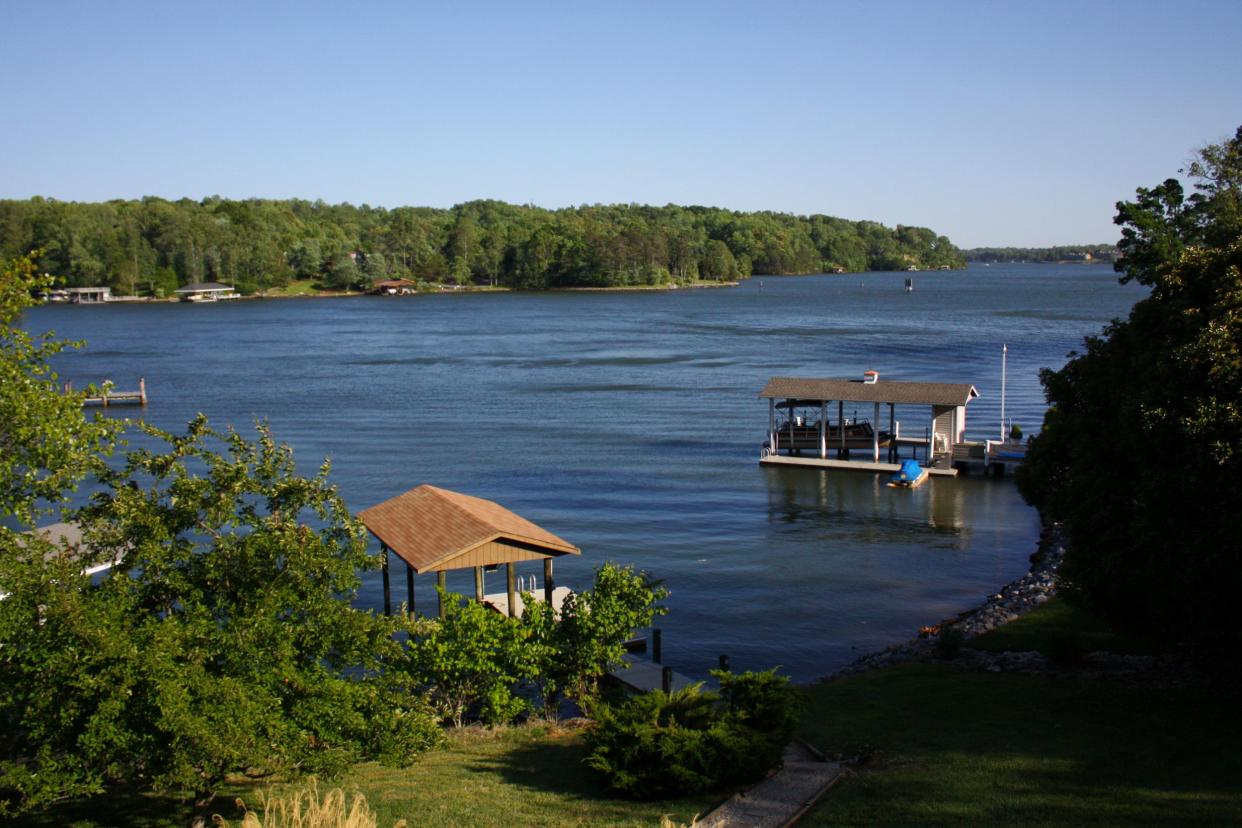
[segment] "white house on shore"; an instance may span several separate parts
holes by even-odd
[[[177,289],[175,292],[179,297],[181,301],[190,302],[210,302],[240,298],[233,287],[215,282],[206,282],[204,283],[193,283]]]

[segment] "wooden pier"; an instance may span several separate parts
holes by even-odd
[[[644,693],[663,689],[663,672],[666,666],[631,653],[627,653],[622,659],[625,665],[609,670],[608,676],[613,680],[636,692]],[[674,692],[698,683],[694,680],[672,670],[670,678],[670,690]]]
[[[139,378],[139,389],[132,391],[122,391],[113,389],[110,381],[106,381],[101,385],[99,394],[89,395],[83,398],[83,406],[89,406],[98,405],[106,408],[112,405],[135,404],[146,407],[148,401],[144,378]],[[65,393],[72,393],[72,383],[65,383]]]

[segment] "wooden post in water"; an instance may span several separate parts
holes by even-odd
[[[544,570],[544,601],[550,608],[553,604],[554,579],[553,576],[553,562],[552,558],[545,558],[543,566]]]
[[[657,664],[662,662],[662,631],[658,628],[652,628],[652,661]]]
[[[510,562],[506,564],[506,583],[508,606],[508,613],[510,617],[516,617],[516,599],[514,563]]]
[[[480,603],[484,602],[484,575],[482,566],[476,566],[474,569],[475,593],[476,601]]]
[[[441,570],[437,573],[438,595],[438,614],[440,619],[443,620],[446,614],[445,595],[446,585],[446,571]]]
[[[391,597],[389,575],[389,550],[387,546],[381,543],[382,565],[382,577],[384,609],[385,615],[391,616]]]
[[[410,618],[413,618],[415,614],[415,604],[414,573],[413,568],[407,561],[406,570],[407,598],[407,611]]]
[[[819,455],[821,459],[827,459],[827,447],[826,442],[827,426],[826,422],[827,412],[827,401],[821,399],[821,410],[819,434]]]
[[[879,462],[879,432],[880,402],[874,403],[874,411],[872,432],[873,436],[872,455],[872,462]]]
[[[774,455],[778,453],[775,414],[775,398],[769,398],[769,447],[770,453]]]
[[[663,692],[670,693],[672,688],[672,681],[673,671],[671,667],[665,666],[661,672],[661,684]]]
[[[730,671],[730,665],[729,656],[726,654],[721,654],[718,661],[719,669],[723,671]]]
[[[139,383],[140,401],[141,405],[145,407],[147,404],[147,397],[145,385],[145,378],[141,377],[140,376]]]
[[[838,406],[838,425],[840,441],[840,445],[838,455],[838,459],[844,459],[848,458],[846,446],[846,432],[844,420],[844,403],[841,399]]]
[[[897,437],[895,421],[895,404],[890,402],[889,404],[889,420],[890,446],[888,454],[889,462],[896,462],[897,456],[897,446],[896,439]]]

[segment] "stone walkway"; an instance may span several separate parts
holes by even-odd
[[[796,739],[786,747],[781,769],[746,792],[734,795],[702,819],[694,823],[696,828],[783,828],[792,824],[836,782],[843,770],[839,763],[827,761]]]

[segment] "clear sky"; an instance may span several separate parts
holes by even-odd
[[[300,197],[395,207],[408,204],[444,207],[478,197],[555,207],[589,203],[703,204],[742,210],[770,210],[929,226],[962,246],[1110,242],[1114,202],[1176,173],[1195,147],[1230,136],[1242,121],[1242,1],[1204,2],[785,2],[335,3],[0,0],[5,66],[0,75],[0,197],[87,200],[141,197]]]

